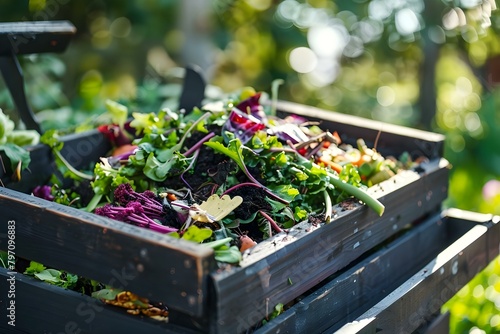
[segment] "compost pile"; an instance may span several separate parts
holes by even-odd
[[[360,138],[354,146],[342,142],[335,129],[323,129],[320,123],[314,123],[300,117],[278,118],[266,94],[246,89],[198,109],[173,111],[166,108],[156,113],[132,113],[131,118],[126,107],[110,100],[106,105],[115,122],[98,127],[112,142],[115,148],[89,171],[75,171],[60,154],[62,144],[56,131],[47,131],[41,140],[53,148],[64,176],[74,179],[73,186],[64,189],[55,177],[51,185],[39,186],[33,191],[34,195],[124,222],[206,245],[215,249],[215,258],[221,263],[239,264],[241,254],[261,241],[285,230],[304,220],[328,223],[333,216],[332,206],[350,198],[364,203],[381,216],[385,207],[365,192],[366,188],[392,177],[401,169],[410,167],[411,161],[382,156],[373,148],[368,148]]]

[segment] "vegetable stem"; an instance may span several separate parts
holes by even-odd
[[[332,213],[332,203],[331,198],[327,191],[325,190],[322,192],[324,193],[325,205],[325,222],[328,223],[331,221]]]
[[[355,197],[364,203],[372,209],[380,216],[384,213],[385,207],[381,202],[374,198],[363,190],[348,183],[341,181],[337,176],[332,173],[328,173],[330,179],[330,183],[334,185],[338,189],[344,191],[350,195]]]
[[[203,144],[204,143],[210,139],[215,136],[215,132],[211,132],[205,136],[199,141],[191,147],[191,148],[184,152],[183,156],[187,157],[194,153],[194,152],[198,151]]]
[[[53,151],[65,166],[74,174],[79,177],[83,179],[89,180],[93,180],[94,178],[94,176],[83,173],[74,168],[62,155],[58,150],[53,150]]]
[[[273,229],[278,233],[284,232],[283,231],[273,219],[265,212],[261,210],[257,211],[269,222],[272,228]],[[269,231],[270,235],[271,235],[271,230],[270,233]]]

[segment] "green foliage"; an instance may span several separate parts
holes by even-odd
[[[266,319],[264,319],[262,323],[265,325],[267,322],[275,318],[279,315],[284,312],[284,306],[282,303],[278,303],[274,308],[272,313],[267,316]],[[289,277],[288,281],[290,285],[292,284],[290,279]]]
[[[482,333],[498,333],[500,330],[500,316],[498,310],[498,306],[500,302],[500,257],[498,257],[491,263],[467,285],[463,288],[449,301],[443,306],[443,312],[450,311],[450,333],[469,333],[469,330],[475,327],[482,330]]]
[[[199,228],[193,224],[181,235],[176,232],[169,233],[168,235],[172,237],[178,238],[197,243],[203,243],[203,245],[212,248],[214,251],[214,257],[217,261],[227,263],[238,263],[241,261],[242,257],[241,253],[237,247],[229,244],[233,239],[230,237],[222,237],[214,241],[204,242],[212,237],[212,230],[208,228]]]
[[[15,129],[15,123],[0,109],[0,152],[3,151],[10,163],[11,170],[16,177],[16,179],[20,179],[20,170],[27,168],[31,160],[29,152],[21,146],[35,145],[39,143],[40,136],[36,131],[30,130],[21,130]],[[0,158],[0,164],[4,164],[0,156]]]
[[[74,289],[76,286],[79,279],[77,275],[71,274],[64,271],[53,269],[47,268],[43,265],[32,260],[29,267],[25,270],[24,274],[35,277],[40,280],[50,284],[56,285],[68,289]]]

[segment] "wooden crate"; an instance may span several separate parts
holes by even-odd
[[[304,222],[259,244],[246,255],[240,266],[219,271],[211,250],[202,245],[196,245],[47,201],[23,194],[51,174],[51,153],[43,146],[32,148],[35,158],[30,166],[31,173],[25,172],[21,183],[8,185],[13,189],[0,188],[0,217],[5,221],[12,220],[16,221],[16,255],[132,291],[147,298],[165,302],[171,309],[170,324],[153,324],[165,330],[175,330],[176,326],[212,333],[243,332],[255,325],[277,304],[291,301],[392,236],[407,228],[409,224],[440,210],[442,201],[447,197],[448,181],[448,162],[441,158],[444,136],[357,118],[295,104],[282,102],[278,105],[280,112],[306,115],[313,119],[321,119],[323,128],[341,133],[345,142],[353,142],[361,136],[370,145],[382,130],[376,148],[383,154],[398,155],[404,151],[428,157],[429,162],[421,164],[417,171],[406,171],[368,190],[386,206],[385,214],[380,218],[367,207],[356,203],[347,209],[342,205],[335,206],[335,215],[330,225],[316,226]],[[99,133],[92,132],[66,138],[65,154],[72,163],[81,166],[97,159],[110,147]],[[37,320],[39,330],[59,332],[64,330],[65,322],[52,319],[48,315]],[[35,324],[30,307],[20,308],[19,327],[29,331]],[[68,306],[65,318],[76,318],[84,332],[92,332],[95,321],[88,324],[76,315],[73,308]],[[144,321],[130,316],[128,321],[116,325],[129,328],[128,322]],[[23,277],[22,282],[34,288],[39,283]],[[6,249],[6,238],[1,238],[0,249]],[[75,295],[68,291],[58,295]],[[8,181],[8,175],[3,175],[4,183]],[[2,234],[7,225],[2,222]],[[51,293],[51,286],[43,293]]]
[[[255,333],[300,333],[312,328],[317,332],[334,333],[378,333],[382,330],[388,333],[412,333],[416,330],[426,328],[439,313],[441,306],[448,300],[477,273],[498,255],[498,250],[500,232],[499,217],[451,209],[431,217],[400,237],[374,252],[348,269],[331,277],[320,287],[305,295],[292,307],[260,329]]]

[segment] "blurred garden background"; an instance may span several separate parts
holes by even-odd
[[[21,58],[30,102],[45,128],[67,128],[83,122],[104,110],[104,100],[110,98],[146,112],[156,111],[164,105],[175,106],[183,66],[193,64],[199,66],[210,86],[206,95],[229,92],[247,85],[270,93],[273,80],[283,79],[278,98],[336,111],[446,134],[445,156],[452,164],[449,197],[444,206],[500,215],[500,111],[500,14],[494,0],[363,0],[342,1],[322,0],[155,0],[130,1],[112,0],[0,0],[0,22],[59,20],[70,20],[79,30],[64,54],[32,55]],[[500,331],[500,260],[497,259],[447,305],[452,315],[452,332],[457,333],[495,333]],[[11,114],[14,108],[5,86],[0,81],[0,108]]]

